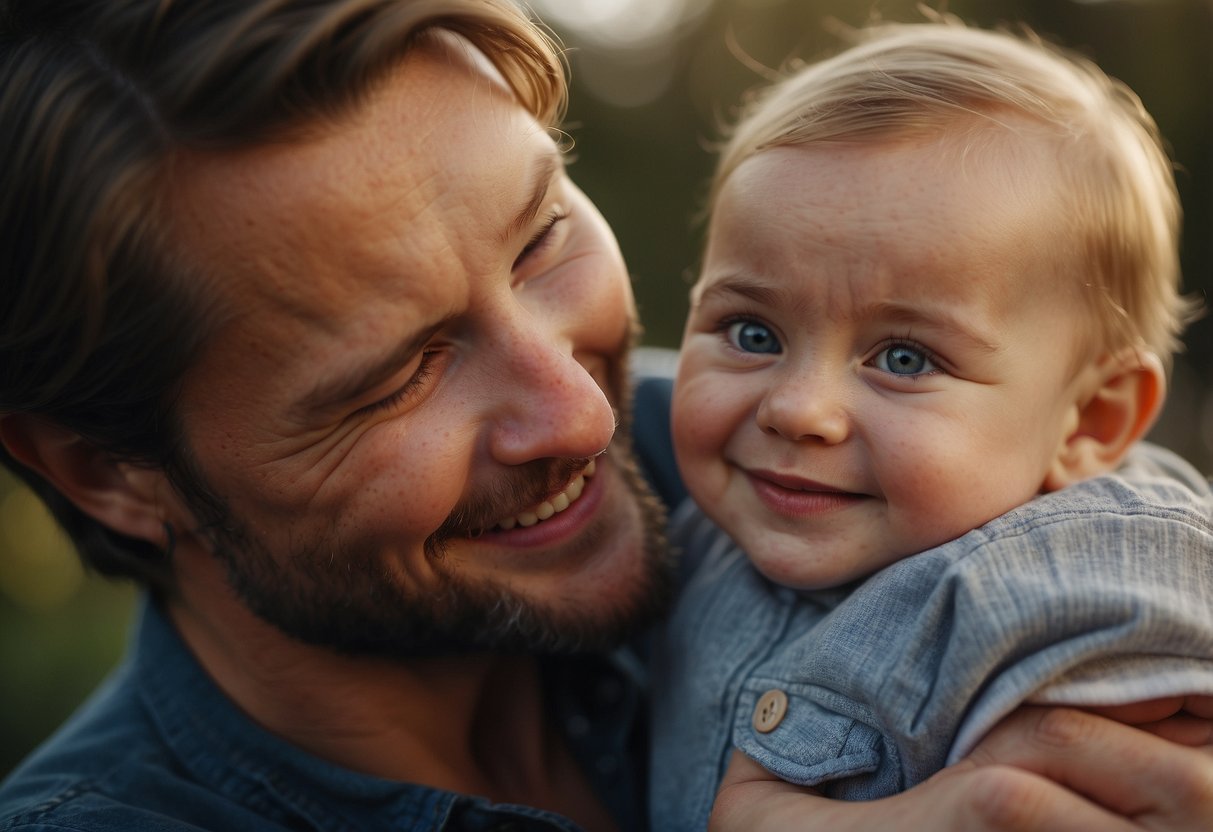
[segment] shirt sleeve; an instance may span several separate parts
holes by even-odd
[[[911,786],[967,753],[993,725],[1026,700],[1077,705],[1118,704],[1177,694],[1213,692],[1213,498],[1204,478],[1184,478],[1167,468],[1178,461],[1150,452],[1113,476],[1101,477],[1037,499],[956,540],[903,560],[869,578],[811,628],[787,630],[783,646],[748,678],[736,713],[734,743],[776,774],[807,786],[842,777],[824,790],[835,797],[872,798]],[[751,714],[764,692],[781,688],[789,700],[779,727],[764,733],[751,726]]]

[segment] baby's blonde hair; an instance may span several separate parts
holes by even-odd
[[[1170,161],[1153,120],[1133,91],[1104,74],[1093,62],[1042,43],[1038,38],[970,28],[947,16],[933,23],[878,24],[854,32],[857,43],[834,57],[802,68],[752,97],[721,154],[709,202],[713,206],[724,182],[747,159],[770,148],[834,142],[864,143],[918,135],[930,136],[978,120],[997,125],[1005,115],[1018,115],[1043,125],[1058,145],[1059,188],[1073,222],[1072,256],[1104,348],[1132,347],[1154,351],[1165,363],[1180,347],[1179,335],[1196,311],[1196,303],[1180,295],[1178,242],[1181,212]]]

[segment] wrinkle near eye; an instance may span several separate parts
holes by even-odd
[[[386,355],[369,359],[364,366],[348,368],[340,375],[317,383],[291,409],[291,419],[302,424],[310,424],[323,415],[337,410],[352,400],[368,393],[400,372],[401,368],[411,363],[438,331],[453,319],[454,315],[449,315],[397,343]]]
[[[553,184],[552,180],[559,173],[563,173],[563,165],[553,145],[552,152],[539,157],[532,178],[532,184],[529,190],[530,198],[509,224],[506,234],[502,240],[503,245],[535,221]]]
[[[339,424],[326,428],[309,430],[296,436],[286,437],[253,445],[251,450],[259,456],[263,450],[269,457],[253,463],[252,469],[264,489],[276,491],[298,491],[301,496],[300,504],[307,507],[320,498],[325,488],[367,434],[384,424],[390,418],[386,415],[376,419],[344,420]]]
[[[556,204],[552,208],[542,226],[529,240],[513,263],[511,271],[516,271],[522,266],[544,253],[546,249],[550,248],[559,240],[555,239],[563,229],[557,229],[558,225],[569,218],[571,212]],[[515,285],[525,280],[519,279],[514,281]]]

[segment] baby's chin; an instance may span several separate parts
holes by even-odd
[[[778,541],[772,542],[770,534],[747,544],[744,533],[730,536],[740,547],[756,570],[773,583],[799,591],[812,591],[827,590],[850,586],[869,577],[887,566],[913,553],[882,551],[866,548],[862,551],[840,554],[840,547],[826,542],[810,547],[801,539],[794,545],[780,546]]]

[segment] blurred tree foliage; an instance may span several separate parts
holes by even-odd
[[[0,777],[52,730],[90,692],[119,657],[133,606],[134,588],[86,575],[68,540],[36,497],[4,472],[0,471]]]
[[[810,60],[840,47],[825,21],[861,25],[873,11],[890,20],[922,20],[911,0],[531,0],[569,48],[574,83],[567,129],[576,143],[573,175],[613,224],[632,269],[648,344],[676,346],[686,308],[685,295],[696,268],[702,229],[695,219],[713,163],[711,147],[745,91],[763,82],[750,64],[776,68],[793,58]],[[132,614],[134,591],[82,573],[68,545],[34,497],[0,474],[0,776],[65,717],[117,659]],[[1186,214],[1183,260],[1188,291],[1206,294],[1213,279],[1213,6],[1210,0],[952,0],[946,9],[980,26],[1025,23],[1050,40],[1084,53],[1138,91],[1172,145]],[[1178,361],[1169,406],[1154,436],[1209,471],[1213,441],[1213,323],[1206,319],[1189,330],[1187,354]]]

